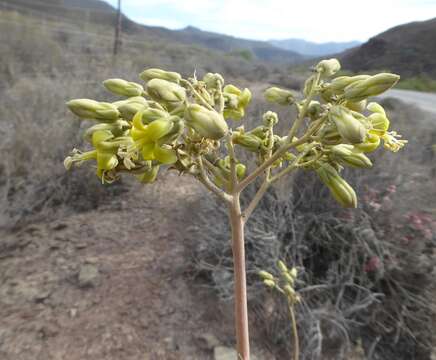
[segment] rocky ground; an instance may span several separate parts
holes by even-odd
[[[0,359],[5,360],[90,360],[228,359],[233,333],[231,316],[225,317],[223,313],[231,313],[231,304],[218,305],[214,295],[192,284],[186,272],[189,268],[187,246],[191,241],[188,225],[195,214],[193,207],[202,190],[188,179],[181,179],[173,175],[163,184],[143,188],[140,192],[120,198],[98,210],[71,216],[48,223],[34,224],[21,229],[18,233],[2,235],[0,254]],[[272,359],[272,355],[260,354],[261,358]]]
[[[1,233],[0,255],[0,360],[148,360],[197,359],[234,360],[232,304],[218,302],[214,294],[191,281],[189,257],[190,246],[195,239],[191,236],[190,225],[194,223],[198,199],[208,195],[189,179],[176,177],[174,173],[165,180],[153,186],[138,188],[138,192],[132,191],[97,210],[61,218],[55,221],[29,225],[14,233]],[[255,360],[274,360],[273,354],[255,349]],[[356,353],[349,359],[364,360],[363,356]],[[253,344],[260,343],[253,332]]]

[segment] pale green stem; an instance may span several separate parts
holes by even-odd
[[[326,117],[324,116],[312,124],[304,136],[297,140],[289,143],[284,144],[267,160],[258,167],[249,175],[239,183],[238,190],[241,191],[250,184],[269,166],[270,166],[277,160],[287,151],[292,148],[305,143],[319,128],[326,119]]]
[[[291,142],[293,138],[297,133],[297,132],[303,121],[306,115],[308,107],[314,95],[314,91],[315,89],[318,85],[320,78],[320,74],[318,71],[315,76],[315,80],[310,92],[305,100],[301,110],[299,112],[297,119],[292,126],[288,136]]]
[[[294,345],[294,353],[293,360],[298,360],[299,358],[299,343],[298,332],[295,314],[293,307],[293,306],[288,300],[288,305],[291,319],[293,335]]]
[[[227,135],[227,140],[226,138],[227,144],[228,152],[230,160],[230,170],[231,172],[230,189],[233,194],[237,192],[236,190],[238,185],[238,182],[236,170],[236,158],[233,141],[232,140],[232,135],[230,131]]]
[[[204,167],[201,156],[198,160],[198,165],[200,170],[200,174],[196,178],[201,182],[202,182],[205,187],[215,194],[225,202],[227,203],[231,203],[232,201],[232,196],[228,194],[224,191],[218,187],[210,180],[205,171]]]
[[[265,169],[265,174],[264,181],[247,207],[244,211],[242,216],[245,224],[247,222],[250,216],[268,189],[271,183],[270,181],[271,165]],[[269,130],[269,140],[267,154],[267,159],[272,156],[273,140],[273,130],[272,126]]]
[[[317,145],[315,144],[310,144],[304,151],[298,155],[290,165],[271,178],[270,181],[272,183],[276,181],[285,175],[286,175],[297,168],[299,160],[301,160],[304,156],[308,154],[313,147]]]
[[[225,103],[224,98],[222,91],[223,84],[222,84],[220,80],[218,80],[218,87],[219,103],[218,112],[223,115]]]
[[[203,159],[203,164],[204,164],[206,168],[208,168],[213,175],[220,180],[223,184],[227,186],[228,184],[228,180],[224,178],[220,172],[218,170],[211,162],[204,158]]]
[[[184,84],[189,87],[189,88],[194,95],[202,104],[204,106],[210,110],[216,111],[215,110],[202,96],[201,96],[190,82],[186,80],[182,79],[180,83]]]

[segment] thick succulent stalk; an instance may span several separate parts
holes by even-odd
[[[239,194],[235,194],[229,206],[229,214],[232,232],[232,245],[234,268],[235,324],[237,343],[238,360],[250,360],[248,319],[247,294],[246,277],[245,254],[244,231],[244,223],[241,211]]]

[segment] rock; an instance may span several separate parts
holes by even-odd
[[[205,350],[209,350],[214,349],[214,348],[219,346],[220,344],[219,340],[217,338],[214,334],[208,333],[203,333],[196,336],[196,340],[198,341],[200,347]]]
[[[91,264],[87,264],[81,266],[78,276],[78,283],[79,287],[84,288],[89,288],[96,287],[99,285],[100,281],[100,274],[98,269],[97,266]]]
[[[216,346],[214,349],[214,360],[237,360],[237,353],[235,349],[227,347],[221,346]]]

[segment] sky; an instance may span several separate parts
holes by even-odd
[[[359,40],[364,41],[377,34],[397,25],[413,21],[425,20],[436,16],[436,0],[301,0],[297,1],[293,0],[122,0],[122,11],[134,21],[148,25],[161,26],[173,29],[179,29],[191,25],[204,30],[226,34],[249,39],[267,40],[272,39],[301,38],[306,40],[318,42]],[[118,0],[105,0],[114,6]]]

